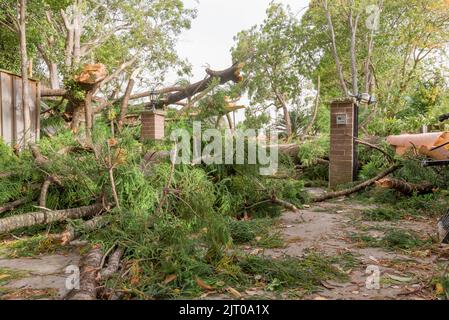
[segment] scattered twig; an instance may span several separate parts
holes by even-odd
[[[101,270],[103,267],[105,263],[106,259],[108,256],[116,246],[116,243],[114,243],[105,253],[102,258],[99,268]]]
[[[24,197],[24,198],[19,199],[5,204],[4,206],[0,207],[0,214],[14,209],[18,207],[23,204],[27,203],[28,202],[28,198]]]
[[[390,162],[393,162],[394,160],[394,158],[384,150],[378,146],[375,145],[363,140],[359,138],[353,137],[355,138],[357,143],[371,148],[376,150],[379,151],[385,155]]]
[[[170,189],[170,186],[172,182],[174,174],[176,160],[177,154],[177,145],[175,144],[173,152],[173,157],[171,160],[170,171],[169,176],[163,191],[163,195],[158,207],[156,210],[155,215],[158,215],[162,209],[162,208],[165,203],[168,194]]]
[[[108,172],[112,190],[113,195],[116,206],[116,207],[120,209],[120,206],[118,197],[116,189],[114,177],[113,172],[114,168],[114,164],[112,163],[111,154],[109,142],[107,142],[108,154]]]
[[[39,206],[42,207],[46,207],[46,202],[48,190],[49,186],[53,183],[55,183],[60,186],[62,185],[60,181],[57,177],[53,176],[48,176],[42,185],[42,186],[39,199]]]
[[[108,266],[100,272],[100,278],[103,280],[109,279],[112,275],[118,271],[120,265],[120,261],[123,255],[124,251],[124,249],[120,247],[118,247],[110,257],[108,261]]]

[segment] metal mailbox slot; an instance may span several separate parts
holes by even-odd
[[[347,121],[347,115],[345,114],[337,114],[336,117],[336,124],[339,125],[344,125],[348,124]]]

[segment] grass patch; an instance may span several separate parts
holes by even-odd
[[[391,208],[376,208],[372,209],[368,209],[362,212],[362,216],[364,220],[373,221],[394,221],[402,219],[404,217],[404,213],[400,210],[395,209]]]
[[[433,242],[429,239],[422,239],[416,232],[407,230],[392,230],[387,232],[382,240],[383,244],[385,247],[393,250],[398,249],[408,250],[426,247]]]
[[[342,262],[347,260],[348,256],[327,257],[314,253],[309,253],[303,259],[299,259],[288,257],[280,259],[274,259],[257,256],[247,256],[237,263],[243,273],[248,277],[256,278],[261,282],[265,284],[265,290],[272,291],[276,291],[289,288],[299,287],[306,292],[313,292],[318,288],[323,280],[338,280],[342,281],[347,280],[347,275],[337,268],[335,264],[343,264]]]
[[[8,268],[0,267],[0,287],[5,285],[9,283],[10,281],[22,278],[28,275],[28,273],[24,271],[16,270]],[[0,293],[1,295],[1,290]]]
[[[43,254],[53,254],[57,252],[63,251],[67,251],[69,249],[66,247],[61,245],[59,241],[55,239],[51,239],[47,237],[41,235],[37,235],[29,238],[8,242],[2,245],[0,248],[2,252],[7,258],[30,257],[37,256]]]
[[[261,299],[268,293],[278,294],[287,290],[295,290],[295,295],[303,295],[312,293],[319,289],[323,280],[345,281],[349,278],[344,271],[358,263],[357,259],[351,254],[345,254],[331,257],[309,252],[301,259],[290,257],[275,259],[268,257],[234,253],[225,256],[211,268],[206,268],[198,264],[178,274],[176,278],[168,283],[164,283],[163,279],[157,284],[149,284],[144,290],[140,289],[143,282],[154,281],[154,279],[141,279],[135,278],[134,282],[139,281],[139,287],[133,286],[133,273],[138,271],[140,267],[131,268],[130,278],[126,284],[112,281],[105,284],[108,286],[125,288],[130,294],[129,298],[136,297],[143,299],[154,298],[164,298],[187,299],[201,296],[205,291],[197,284],[196,279],[200,279],[204,283],[213,288],[216,292],[228,294],[226,288],[231,287],[242,293],[249,288],[257,288],[260,292]],[[193,280],[187,281],[189,272],[194,272]],[[257,298],[252,295],[252,299]]]
[[[428,238],[424,239],[415,232],[411,230],[388,230],[382,238],[376,238],[372,236],[365,234],[356,234],[354,233],[350,234],[350,238],[361,246],[364,247],[378,247],[383,248],[394,251],[397,250],[405,250],[424,249],[432,244],[432,240]]]
[[[247,221],[231,220],[229,223],[230,234],[234,244],[249,244],[264,248],[279,248],[284,246],[284,242],[280,233],[273,230],[273,226],[277,223],[276,219],[266,218],[268,219],[256,219]]]
[[[408,215],[410,216],[438,217],[443,215],[447,209],[447,204],[449,200],[449,194],[444,191],[437,192],[429,194],[405,196],[394,190],[387,190],[379,188],[375,188],[354,196],[355,199],[369,203],[385,205],[387,207],[379,210],[384,210],[379,216],[384,215],[388,220],[388,216],[391,216],[392,220],[399,220]],[[397,213],[391,212],[396,211]]]
[[[0,290],[0,300],[12,300],[10,299],[18,300],[16,299],[23,300],[28,300],[49,299],[53,299],[57,298],[58,294],[58,290],[53,288],[43,289],[39,289],[23,288],[18,290],[6,290],[2,293]]]

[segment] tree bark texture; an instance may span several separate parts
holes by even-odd
[[[69,219],[78,219],[83,217],[92,216],[99,213],[103,208],[102,204],[96,204],[94,205],[86,206],[77,208],[60,210],[52,211],[40,211],[17,215],[0,219],[0,234],[3,233],[9,232],[16,229],[24,227],[28,227],[40,224],[47,224],[55,222],[62,221]]]

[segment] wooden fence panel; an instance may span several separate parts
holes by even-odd
[[[10,144],[13,140],[13,126],[12,128],[13,120],[13,98],[12,94],[13,92],[12,81],[12,77],[5,73],[1,73],[1,95],[2,99],[1,103],[2,111],[2,136],[5,142]]]
[[[13,74],[9,72],[0,70],[0,136],[8,145],[17,145],[21,148],[25,145],[24,136],[24,116],[22,102],[22,80],[20,76]],[[31,121],[30,136],[31,142],[35,142],[39,139],[40,121],[40,95],[39,84],[36,80],[30,79],[29,82],[30,115]]]

